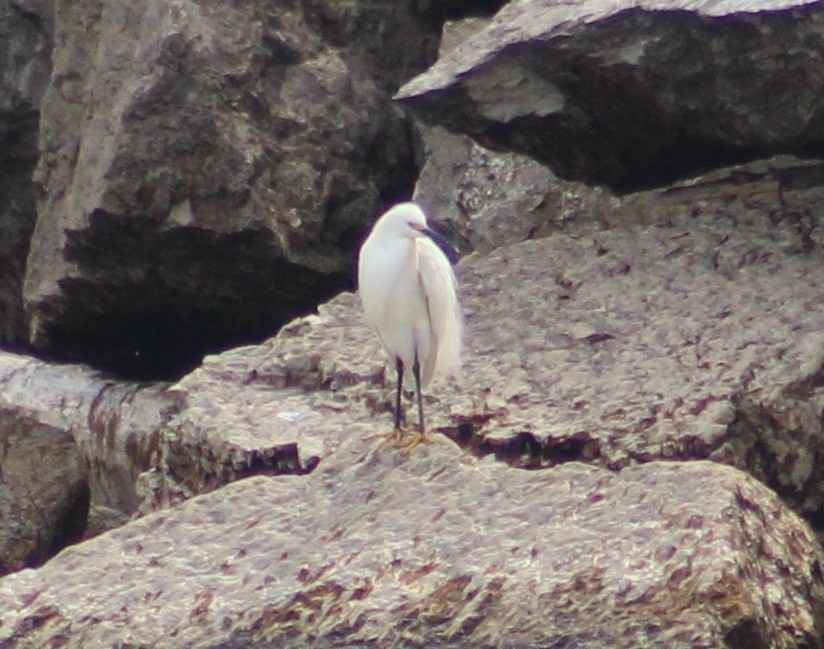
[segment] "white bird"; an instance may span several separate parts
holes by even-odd
[[[376,331],[395,364],[398,376],[394,418],[395,430],[383,436],[410,450],[426,439],[421,392],[434,377],[454,375],[459,372],[462,342],[463,323],[451,261],[457,261],[457,254],[446,240],[428,227],[424,212],[415,203],[403,203],[393,207],[378,219],[360,251],[358,277],[360,298],[366,319]],[[404,377],[415,380],[418,409],[418,434],[410,443],[403,443],[401,396]]]

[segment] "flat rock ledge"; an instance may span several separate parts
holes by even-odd
[[[643,647],[805,647],[821,645],[824,605],[823,554],[805,523],[759,482],[737,470],[710,462],[653,462],[616,473],[574,462],[543,471],[521,471],[494,461],[469,457],[445,439],[425,446],[410,459],[394,449],[372,454],[355,438],[308,477],[253,477],[188,501],[173,510],[153,514],[62,552],[44,567],[10,575],[0,582],[0,647],[351,647]],[[369,429],[356,425],[353,435]]]
[[[575,236],[558,235],[501,248],[486,256],[469,256],[458,267],[467,327],[462,383],[434,384],[425,399],[429,425],[479,455],[491,454],[515,466],[539,469],[578,459],[616,470],[651,460],[709,459],[744,469],[777,491],[792,507],[815,521],[824,507],[821,464],[824,459],[824,278],[820,249],[796,222],[742,208],[741,213],[713,209],[711,205],[696,216]],[[364,324],[356,296],[347,293],[321,307],[318,314],[293,322],[270,341],[205,359],[203,366],[172,387],[183,406],[169,424],[167,438],[179,445],[170,455],[195,456],[207,444],[226,467],[279,448],[287,465],[309,469],[331,455],[350,435],[349,427],[368,422],[376,433],[389,426],[394,378],[375,334]],[[197,469],[180,478],[182,495],[201,493],[220,471],[188,462]],[[749,206],[761,197],[756,192],[740,197]],[[175,468],[163,476],[174,491]],[[679,189],[669,189],[668,200],[679,202]]]

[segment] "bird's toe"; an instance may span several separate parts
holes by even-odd
[[[413,434],[411,439],[398,441],[396,445],[401,448],[403,453],[408,455],[418,446],[422,444],[434,441],[434,436],[426,431],[421,431]]]
[[[361,437],[362,441],[368,441],[381,440],[375,451],[381,450],[385,446],[390,443],[394,442],[396,446],[402,447],[404,444],[403,438],[406,432],[399,428],[395,428],[388,432],[368,435]]]

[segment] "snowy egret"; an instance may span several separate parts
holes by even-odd
[[[445,239],[429,228],[423,211],[414,203],[403,203],[393,207],[378,219],[360,251],[358,277],[360,298],[367,321],[375,329],[394,363],[397,371],[397,387],[394,418],[394,431],[382,436],[388,441],[394,438],[397,444],[409,451],[428,438],[425,430],[421,391],[433,377],[453,375],[459,371],[462,340],[463,321],[457,296],[455,276],[450,263],[457,261],[457,254]],[[418,411],[418,433],[410,442],[403,442],[401,398],[404,377],[415,380]]]

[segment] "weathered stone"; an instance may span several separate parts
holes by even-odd
[[[37,131],[40,102],[48,80],[50,49],[47,32],[37,16],[22,9],[18,3],[2,0],[0,4],[0,344],[19,344],[27,340],[23,308],[22,289],[26,257],[36,217],[36,194],[30,179],[37,160]]]
[[[489,252],[497,247],[543,236],[557,230],[574,231],[582,227],[598,227],[612,207],[612,194],[601,189],[559,179],[546,167],[524,155],[498,152],[482,147],[466,136],[456,135],[440,128],[421,127],[426,162],[416,185],[414,199],[422,205],[439,231],[445,234],[463,251]]]
[[[425,162],[415,187],[414,200],[423,206],[433,224],[463,251],[488,252],[496,247],[546,235],[553,230],[597,223],[603,206],[612,197],[608,192],[579,183],[561,181],[546,167],[528,156],[491,150],[480,145],[467,136],[454,134],[442,128],[419,125]],[[448,21],[443,26],[439,54],[441,58],[487,26],[490,19],[474,17],[458,21]]]
[[[96,533],[120,524],[137,510],[141,500],[136,485],[139,474],[160,462],[162,428],[175,411],[175,403],[161,384],[144,386],[105,379],[86,367],[56,365],[21,356],[0,352],[0,508],[0,570],[5,571],[43,560],[70,542],[78,540],[83,533]],[[93,529],[87,529],[86,517],[90,506],[94,515]]]
[[[821,35],[824,12],[820,3],[803,0],[694,1],[690,0],[589,0],[560,3],[550,0],[513,0],[495,16],[488,27],[439,59],[429,70],[407,84],[397,95],[404,105],[431,122],[472,136],[484,144],[530,155],[544,162],[562,177],[606,184],[621,191],[655,186],[729,164],[780,153],[818,151],[824,141],[824,83],[819,64],[824,51]]]
[[[333,453],[348,434],[342,430],[334,435],[324,424],[330,415],[345,413],[354,420],[370,419],[370,412],[351,401],[351,394],[336,394],[325,390],[315,393],[323,380],[317,374],[333,370],[324,364],[334,361],[328,358],[321,360],[322,348],[316,353],[302,346],[290,355],[288,348],[301,333],[325,322],[326,306],[321,306],[321,315],[298,320],[285,327],[280,336],[261,345],[238,348],[219,355],[206,357],[202,366],[168,389],[179,405],[179,413],[170,420],[161,437],[161,461],[140,478],[141,512],[163,508],[253,474],[281,475],[286,474],[303,475],[312,471],[321,459]],[[362,392],[363,385],[381,381],[384,369],[369,357],[353,359],[345,374],[329,380],[333,390],[347,386],[354,392]]]
[[[606,222],[629,223],[628,227],[573,236],[560,234],[464,259],[458,270],[467,322],[463,384],[446,383],[432,388],[425,399],[430,425],[482,454],[490,452],[519,466],[547,466],[577,458],[617,469],[653,459],[709,458],[745,469],[776,489],[803,513],[816,516],[823,510],[821,474],[824,401],[824,314],[818,306],[824,301],[820,216],[824,207],[824,176],[820,163],[781,159],[733,169],[661,191],[612,200]],[[215,446],[234,459],[288,448],[293,466],[307,467],[336,448],[337,439],[314,432],[327,414],[345,410],[353,422],[374,419],[377,429],[389,425],[394,373],[387,370],[379,340],[365,324],[355,295],[344,295],[321,307],[317,315],[294,322],[268,343],[212,357],[176,387],[183,406],[168,435],[192,448]],[[207,472],[187,484],[220,484]],[[285,391],[275,401],[266,394],[270,387]]]
[[[40,423],[1,413],[0,418],[0,575],[27,567],[39,565],[67,544],[81,540],[85,530],[90,497],[87,470],[69,432]]]
[[[388,98],[402,79],[425,67],[434,55],[437,33],[411,1],[380,6],[353,2],[294,3],[286,0],[240,5],[212,2],[183,3],[148,0],[126,4],[98,2],[55,3],[53,69],[41,110],[41,155],[35,176],[44,191],[28,263],[25,290],[32,344],[65,357],[78,358],[134,376],[178,376],[209,350],[265,337],[282,324],[348,284],[352,249],[381,202],[410,192],[416,173],[410,128]]]
[[[349,428],[349,441],[308,477],[250,478],[187,502],[175,510],[159,512],[67,550],[39,570],[19,572],[0,581],[0,647],[91,646],[216,647],[491,647],[504,645],[518,647],[800,647],[820,645],[824,594],[821,550],[806,525],[761,484],[737,470],[708,462],[651,463],[616,473],[576,463],[537,472],[519,471],[493,461],[469,458],[443,439],[407,458],[394,449],[373,455],[356,437],[370,428],[362,424]],[[339,430],[347,415],[338,414],[320,425],[328,432]]]
[[[97,385],[98,392],[89,410],[86,424],[74,428],[75,440],[93,475],[93,504],[129,515],[136,512],[142,500],[137,484],[140,474],[158,464],[162,453],[164,429],[169,420],[176,414],[178,407],[176,399],[167,392],[167,384],[160,383],[147,385],[108,381]]]

